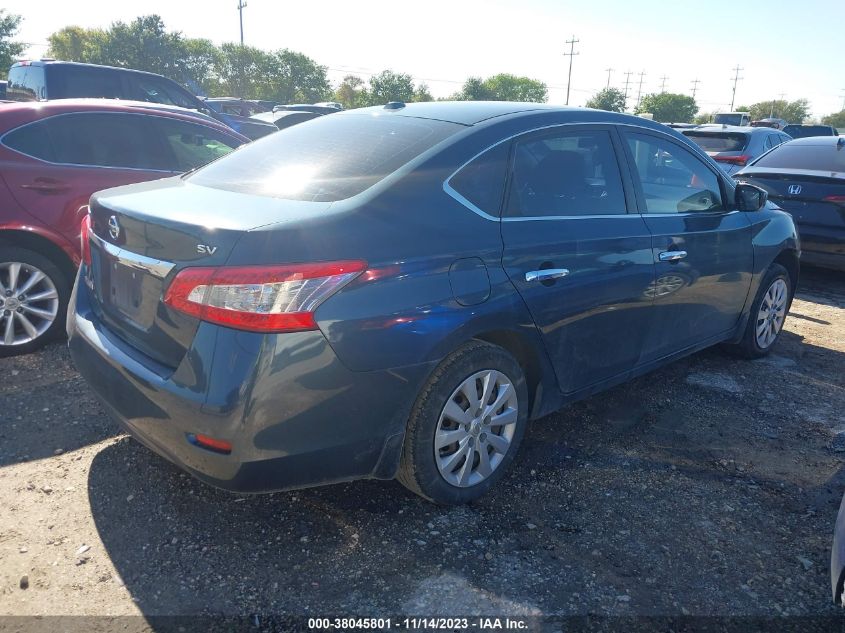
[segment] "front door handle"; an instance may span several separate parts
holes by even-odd
[[[568,269],[543,269],[541,270],[530,271],[525,273],[525,278],[526,282],[551,280],[564,277],[570,274]]]
[[[687,252],[682,250],[680,251],[671,251],[661,252],[659,255],[659,260],[662,262],[674,262],[683,259],[687,256]]]

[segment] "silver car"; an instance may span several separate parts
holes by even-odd
[[[714,159],[730,175],[738,171],[747,164],[770,149],[788,141],[792,140],[790,136],[776,129],[767,127],[759,127],[716,125],[704,125],[691,129],[681,130],[682,133],[696,143]]]

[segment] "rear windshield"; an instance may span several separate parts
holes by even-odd
[[[223,189],[291,200],[331,202],[348,198],[364,191],[431,147],[464,127],[454,123],[389,115],[335,114],[322,117],[285,129],[252,143],[190,175],[187,179],[195,184]]]
[[[683,134],[695,142],[705,151],[712,152],[742,151],[748,143],[748,135],[740,133],[712,132],[690,131],[684,131]]]
[[[814,170],[836,172],[845,172],[845,147],[832,143],[814,145],[786,143],[767,153],[754,163],[754,167],[760,167],[794,169]]]
[[[28,65],[13,65],[9,71],[6,92],[6,99],[14,101],[29,101],[42,100],[47,98],[45,86],[44,74],[44,70],[42,66],[34,66]]]
[[[828,126],[786,126],[783,131],[794,138],[801,138],[815,136],[833,136],[833,129]]]
[[[53,64],[48,67],[50,86],[49,99],[82,98],[123,98],[123,93],[120,76],[116,70],[94,67]]]
[[[713,119],[713,123],[740,126],[743,120],[743,114],[729,114],[725,113],[723,114],[716,114]]]

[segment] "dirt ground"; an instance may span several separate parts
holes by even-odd
[[[783,336],[771,358],[752,362],[738,360],[717,349],[705,351],[534,423],[514,469],[495,493],[474,506],[445,509],[426,503],[393,482],[365,481],[317,489],[245,498],[215,490],[194,480],[118,431],[73,368],[64,345],[56,344],[37,354],[0,361],[0,615],[127,614],[159,615],[280,613],[313,615],[464,614],[836,616],[830,597],[829,560],[833,524],[845,484],[845,275],[806,270]]]

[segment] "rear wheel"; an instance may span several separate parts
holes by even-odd
[[[733,348],[746,358],[759,358],[769,354],[780,335],[791,303],[793,290],[788,272],[784,267],[778,264],[772,264],[763,279],[752,307],[743,339]]]
[[[483,342],[473,342],[461,348],[445,359],[435,371],[419,397],[409,420],[398,478],[400,482],[414,492],[434,502],[444,504],[462,504],[478,499],[500,480],[516,454],[527,424],[528,394],[523,372],[516,360],[503,349]]]
[[[0,248],[0,357],[31,352],[53,339],[63,331],[70,287],[66,277],[51,260],[36,252],[21,247]]]

